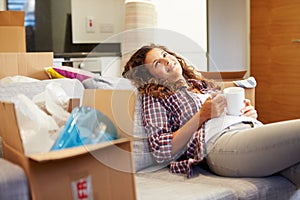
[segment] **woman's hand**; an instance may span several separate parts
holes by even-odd
[[[251,117],[255,119],[257,119],[258,115],[257,112],[251,104],[250,100],[248,99],[246,99],[244,100],[245,106],[241,111],[243,113],[242,115],[244,116]]]
[[[223,113],[226,106],[226,100],[223,94],[212,94],[212,96],[207,99],[202,105],[202,106],[200,110],[200,118],[199,125],[201,126],[203,122],[204,122],[212,118],[218,117],[219,116]]]

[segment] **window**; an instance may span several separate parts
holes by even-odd
[[[24,24],[26,26],[35,26],[35,12],[34,14],[35,6],[35,0],[7,0],[6,6],[7,4],[7,10],[14,10],[21,11],[21,10],[25,11],[25,15]]]

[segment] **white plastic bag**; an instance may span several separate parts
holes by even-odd
[[[27,155],[34,153],[39,153],[48,152],[55,141],[50,137],[52,132],[56,132],[59,128],[57,124],[53,118],[47,114],[37,106],[34,102],[24,95],[20,94],[16,98],[14,103],[15,105],[18,124],[25,153]]]
[[[67,110],[69,103],[69,98],[65,92],[61,87],[60,84],[56,83],[52,82],[54,83],[50,83],[45,87],[45,91],[33,97],[33,102],[38,105],[51,115],[60,127],[64,125],[70,116],[70,114]]]
[[[70,114],[67,110],[69,103],[69,98],[59,83],[52,82],[47,84],[44,91],[36,95],[31,99],[20,93],[14,101],[16,109],[18,123],[24,148],[25,154],[28,155],[34,153],[40,153],[49,152],[55,141],[60,131],[63,127],[69,118]]]
[[[1,79],[0,80],[0,84],[14,83],[19,82],[35,82],[40,81],[40,80],[24,76],[17,75],[15,76],[7,76]]]

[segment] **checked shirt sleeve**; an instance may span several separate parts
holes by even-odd
[[[159,99],[146,95],[143,98],[143,119],[145,127],[148,137],[152,154],[157,162],[161,163],[169,161],[173,158],[171,153],[172,149],[172,141],[173,137],[171,128],[168,122],[168,113],[167,111],[159,100]]]
[[[197,164],[203,160],[205,156],[205,135],[204,131],[205,129],[204,124],[198,131],[193,134],[193,136],[187,146],[186,156],[186,160],[176,161],[172,161],[170,164],[170,171],[173,173],[186,174],[188,179],[189,178],[193,177],[193,168],[192,166]]]

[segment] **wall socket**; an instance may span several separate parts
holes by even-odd
[[[95,33],[95,24],[94,17],[92,16],[86,16],[86,32],[89,33]]]

